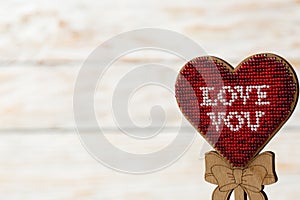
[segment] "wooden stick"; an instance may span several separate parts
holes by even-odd
[[[244,191],[242,187],[240,186],[238,186],[238,187],[234,189],[234,192],[235,200],[246,200],[246,196]]]

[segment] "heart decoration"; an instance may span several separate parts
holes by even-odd
[[[257,155],[268,142],[279,130],[288,119],[294,110],[298,97],[298,83],[296,75],[290,64],[282,58],[274,54],[265,53],[253,55],[241,62],[235,69],[226,62],[219,58],[211,56],[199,57],[188,62],[181,70],[177,79],[175,89],[177,102],[183,114],[205,139],[223,156],[228,160],[233,167],[245,167],[253,157]]]

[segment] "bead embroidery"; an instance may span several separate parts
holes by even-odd
[[[244,167],[250,159],[259,153],[259,152],[279,129],[292,113],[298,94],[298,84],[294,73],[290,65],[282,58],[273,54],[257,54],[246,59],[234,70],[231,66],[224,61],[218,58],[209,56],[196,58],[188,62],[183,68],[178,76],[175,88],[176,96],[178,104],[181,110],[186,117],[192,124],[213,146],[217,150],[225,157],[229,160],[232,165],[236,167]]]

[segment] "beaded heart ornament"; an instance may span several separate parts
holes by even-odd
[[[259,153],[290,117],[295,108],[298,97],[298,83],[296,75],[292,67],[286,60],[275,54],[265,53],[253,55],[247,58],[234,68],[222,59],[211,56],[198,57],[185,64],[178,76],[175,87],[177,102],[181,111],[188,120],[213,147],[216,151],[208,152],[205,157],[206,163],[206,170],[205,177],[206,181],[218,185],[212,196],[212,200],[226,200],[230,198],[230,194],[234,191],[236,200],[248,199],[253,200],[263,200],[267,198],[263,190],[263,185],[272,184],[277,180],[274,168],[274,153],[270,152]]]

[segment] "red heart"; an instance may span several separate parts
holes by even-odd
[[[226,62],[218,58],[209,56],[196,58],[190,61],[183,67],[178,76],[176,83],[176,96],[178,104],[182,112],[190,122],[207,140],[218,152],[228,159],[231,164],[235,167],[244,167],[253,157],[259,153],[262,149],[287,120],[292,113],[297,102],[298,96],[298,84],[296,76],[290,64],[282,58],[273,54],[257,54],[246,59],[234,69]]]

